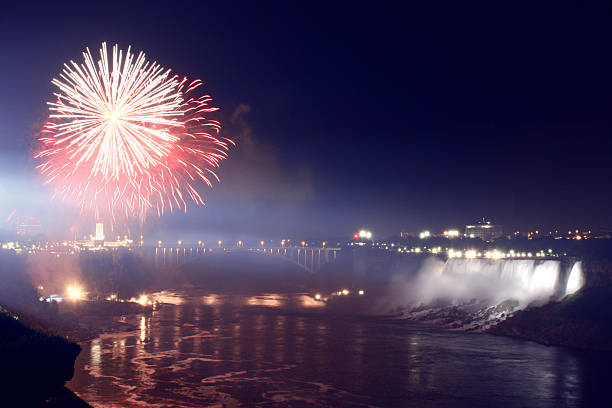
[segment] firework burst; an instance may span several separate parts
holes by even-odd
[[[126,219],[142,217],[153,211],[159,215],[168,210],[187,209],[187,202],[204,205],[204,201],[197,188],[202,182],[212,188],[212,180],[220,181],[214,171],[226,156],[231,140],[219,136],[220,122],[206,118],[212,112],[219,109],[210,105],[211,99],[208,95],[197,96],[202,86],[202,80],[189,81],[172,74],[155,62],[148,62],[142,52],[136,57],[129,49],[124,53],[115,44],[110,61],[105,42],[100,50],[100,58],[96,64],[88,48],[83,54],[84,63],[80,64],[71,61],[52,82],[58,89],[55,102],[49,102],[50,115],[39,139],[40,146],[35,157],[41,161],[38,167],[48,183],[54,185],[54,195],[78,205],[83,213],[91,213],[97,218]]]

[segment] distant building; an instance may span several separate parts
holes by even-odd
[[[409,232],[405,231],[401,231],[400,233],[400,237],[403,238],[408,238],[412,235]]]
[[[21,216],[16,219],[15,224],[15,228],[16,234],[20,237],[31,237],[39,235],[42,233],[42,227],[40,222],[38,218],[25,216]]]
[[[449,239],[458,238],[460,235],[459,230],[455,229],[444,230],[443,235],[444,237]]]
[[[98,246],[103,246],[104,244],[105,237],[104,232],[104,224],[99,222],[95,224],[95,231],[94,244]]]
[[[503,230],[501,225],[490,224],[492,223],[483,219],[477,223],[472,225],[466,225],[465,230],[464,236],[468,238],[479,238],[485,241],[491,241],[501,237],[503,234]]]

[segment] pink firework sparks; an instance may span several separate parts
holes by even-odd
[[[78,205],[83,213],[89,213],[97,218],[128,219],[155,212],[159,215],[168,210],[182,209],[186,211],[187,203],[205,204],[197,186],[203,183],[212,188],[212,180],[220,181],[214,171],[227,154],[231,140],[219,136],[220,122],[206,118],[208,114],[219,109],[209,105],[211,99],[209,95],[197,96],[202,84],[201,80],[188,81],[170,73],[155,62],[148,62],[142,52],[135,58],[128,48],[125,54],[115,44],[110,61],[105,42],[100,51],[100,59],[95,63],[89,50],[83,53],[84,65],[70,61],[52,82],[58,89],[55,102],[49,102],[50,115],[39,140],[41,146],[35,157],[41,161],[38,167],[48,183],[54,185],[54,195]]]

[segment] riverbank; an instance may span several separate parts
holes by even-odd
[[[85,407],[89,406],[65,388],[64,384],[72,378],[74,371],[74,363],[81,350],[80,346],[60,336],[46,334],[41,331],[27,327],[19,321],[19,317],[0,307],[0,360],[2,364],[0,371],[0,393],[3,402],[8,401],[14,402],[14,406],[71,407]]]
[[[581,349],[594,350],[612,352],[612,307],[609,302],[612,297],[612,285],[598,285],[596,286],[587,286],[572,295],[567,296],[560,301],[520,311],[488,330],[492,334],[508,336],[537,342],[546,345],[558,345]]]

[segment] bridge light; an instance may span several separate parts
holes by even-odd
[[[243,241],[241,240],[240,239],[237,243],[237,247],[238,245],[239,247],[243,245]]]
[[[365,293],[363,289],[360,289],[358,292],[359,295],[364,295]]]
[[[343,295],[348,295],[350,293],[348,289],[343,289],[342,292]]]
[[[158,240],[158,246],[161,246],[162,244],[162,240]]]
[[[180,246],[181,244],[182,246],[182,240],[178,240],[177,244]]]
[[[324,240],[322,243],[323,248],[324,247],[326,246],[326,242]]]
[[[304,248],[306,246],[306,242],[304,241],[302,241],[301,244]]]
[[[220,239],[218,242],[218,246],[221,247],[222,246],[222,242]]]
[[[202,245],[202,241],[200,239],[198,242],[199,247],[200,246]]]
[[[260,245],[263,247],[265,243],[266,242],[262,240],[261,242],[260,240]]]
[[[321,296],[318,292],[316,295],[315,293],[315,298],[316,300],[320,300],[321,298]]]
[[[283,248],[285,244],[285,240],[281,240],[281,245]]]

